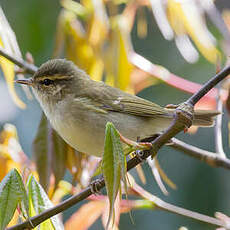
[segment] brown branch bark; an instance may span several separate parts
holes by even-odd
[[[37,71],[38,67],[34,66],[34,65],[27,62],[23,60],[12,56],[7,53],[4,49],[0,47],[0,55],[6,58],[18,66],[24,69],[27,73],[32,74],[33,74]]]
[[[203,161],[209,165],[213,167],[219,167],[227,169],[230,169],[230,160],[226,158],[224,158],[217,153],[212,152],[205,150],[199,148],[186,143],[179,140],[175,138],[172,138],[172,144],[168,146],[171,147],[184,153],[201,161]]]

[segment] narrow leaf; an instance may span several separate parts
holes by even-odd
[[[126,172],[126,160],[125,155],[123,151],[123,147],[122,146],[119,132],[117,131],[113,125],[112,126],[112,133],[111,131],[112,136],[113,150],[118,156],[120,170],[121,176],[122,181],[123,181],[126,194],[127,194],[127,189]]]
[[[108,122],[106,125],[105,143],[104,148],[104,152],[102,162],[102,168],[105,180],[106,187],[109,199],[110,205],[109,216],[107,226],[109,224],[113,214],[114,214],[114,204],[120,185],[120,179],[125,177],[124,175],[126,170],[124,154],[120,140],[120,136],[118,132],[115,128],[112,123]]]
[[[77,2],[70,0],[61,0],[60,2],[62,6],[63,7],[68,10],[73,12],[80,17],[84,18],[88,13],[86,8],[81,4]]]
[[[205,22],[204,17],[195,1],[190,1],[189,4],[184,2],[179,2],[175,0],[170,0],[167,5],[168,9],[168,17],[172,27],[176,34],[179,35],[188,34],[196,45],[199,50],[206,59],[212,63],[216,63],[218,57],[222,56],[221,55],[215,44],[216,41],[208,29]]]
[[[0,212],[0,230],[5,229],[5,228],[13,216],[16,208],[19,202],[22,200],[28,214],[28,201],[26,192],[20,175],[16,169],[12,169],[6,176],[2,181],[0,184],[0,210],[5,210]]]
[[[127,28],[124,26],[127,26],[127,20],[123,17],[117,17],[113,22],[113,28],[111,31],[110,39],[110,43],[103,53],[104,57],[105,68],[106,76],[105,82],[110,85],[114,86],[121,89],[125,91],[131,91],[130,86],[130,79],[131,73],[133,68],[131,62],[130,64],[129,55],[130,51],[132,51],[132,46],[131,46],[129,34],[127,32]]]
[[[5,58],[1,56],[0,57],[0,65],[4,74],[10,94],[12,97],[12,98],[16,105],[23,109],[27,106],[19,99],[19,98],[16,93],[14,85],[14,79],[15,75],[14,70],[14,64]]]
[[[91,201],[81,206],[79,210],[76,212],[70,217],[65,224],[65,230],[73,230],[71,229],[85,230],[89,228],[98,218],[102,213],[105,207],[105,202],[97,201]]]
[[[34,214],[39,214],[45,210],[49,208],[53,207],[53,205],[51,201],[49,199],[47,195],[40,184],[37,182],[33,175],[31,175],[28,180],[27,186],[28,190],[30,204],[34,210]],[[64,229],[63,225],[60,220],[58,216],[55,216],[43,222],[40,226],[40,230],[43,229],[51,229],[60,230]]]

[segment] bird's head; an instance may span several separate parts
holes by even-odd
[[[87,74],[76,66],[73,62],[62,59],[53,59],[48,61],[41,65],[35,73],[32,78],[21,80],[16,80],[17,83],[24,84],[31,86],[36,97],[40,103],[55,102],[63,99],[67,96],[73,94],[78,88],[79,84],[83,81],[89,78]]]

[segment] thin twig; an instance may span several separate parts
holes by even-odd
[[[222,130],[222,116],[217,116],[216,120],[215,129],[215,139],[216,151],[222,158],[226,158],[226,155],[223,148]],[[220,90],[221,92],[220,86],[218,90],[217,105],[217,110],[222,113],[223,113],[223,103],[220,97]]]
[[[150,201],[152,201],[155,206],[161,210],[167,211],[169,212],[190,218],[207,223],[212,225],[226,227],[227,230],[228,226],[224,226],[225,224],[220,220],[216,218],[208,216],[192,211],[173,205],[168,203],[153,195],[145,190],[140,186],[137,183],[133,182],[133,186],[131,189],[139,195],[144,198]]]
[[[37,70],[38,69],[35,65],[31,64],[30,64],[27,62],[19,58],[14,57],[7,53],[4,49],[0,48],[0,55],[6,58],[14,63],[25,70],[26,72],[30,74],[34,74]]]
[[[212,217],[192,211],[185,209],[175,205],[169,203],[152,194],[145,190],[139,185],[133,181],[132,182],[132,186],[131,190],[136,194],[141,197],[145,199],[144,200],[127,200],[122,199],[120,202],[121,207],[126,208],[128,209],[126,210],[135,209],[145,208],[148,210],[151,208],[154,212],[157,208],[158,209],[182,216],[203,222],[213,225],[218,226],[223,226],[223,221],[220,220],[214,217]],[[107,200],[107,196],[101,195],[93,195],[88,198],[88,199],[92,201],[100,201],[104,202]],[[150,207],[149,206],[143,207],[142,203],[145,200],[147,200],[152,203]],[[136,205],[139,201],[140,202],[140,206]]]
[[[183,142],[175,138],[172,138],[172,144],[168,146],[171,147],[180,151],[201,161],[203,161],[213,167],[219,167],[227,169],[230,169],[230,160],[226,158],[221,157],[220,154],[212,152],[207,151],[191,145]]]
[[[215,86],[221,81],[225,78],[230,74],[230,66],[227,66],[223,69],[212,78],[204,84],[200,90],[196,93],[191,96],[186,102],[187,103],[193,105],[193,106],[206,94]]]

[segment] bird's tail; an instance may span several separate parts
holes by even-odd
[[[205,127],[209,127],[214,125],[215,123],[215,117],[220,114],[220,112],[215,110],[195,110],[194,114],[193,125],[198,126]]]

